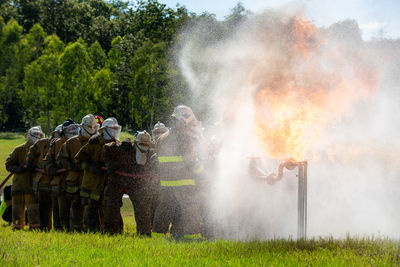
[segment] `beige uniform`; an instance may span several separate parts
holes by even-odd
[[[28,142],[25,143],[16,147],[6,160],[6,170],[14,173],[12,191],[12,206],[13,228],[18,229],[23,228],[25,223],[25,209],[27,207],[28,217],[29,228],[37,228],[41,225],[39,223],[38,206],[34,198],[34,193],[32,185],[32,175],[24,166],[26,167],[26,160],[29,149],[32,144]]]
[[[56,161],[57,165],[61,168],[67,169],[68,171],[66,175],[66,186],[67,184],[66,193],[68,198],[71,202],[70,207],[70,230],[75,231],[73,230],[79,231],[83,230],[84,207],[82,206],[79,191],[82,181],[83,175],[83,171],[76,164],[74,160],[75,156],[82,147],[88,142],[89,138],[83,136],[80,134],[67,140],[63,145],[57,157]]]

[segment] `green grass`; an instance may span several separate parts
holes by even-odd
[[[319,266],[392,266],[400,264],[399,243],[383,239],[349,239],[341,240],[325,239],[302,241],[275,240],[263,242],[245,242],[217,240],[213,241],[191,241],[175,242],[171,238],[153,234],[153,238],[144,238],[134,237],[132,224],[128,224],[127,234],[112,236],[97,234],[87,234],[51,232],[47,233],[26,231],[11,231],[9,226],[0,225],[0,266],[49,266],[69,265],[80,266],[113,266],[117,265],[128,266],[163,266],[167,265],[182,266],[296,266],[302,265]]]
[[[0,181],[4,181],[3,180],[8,174],[8,173],[5,168],[5,161],[8,156],[13,150],[15,147],[25,142],[25,138],[24,138],[22,133],[0,133]]]
[[[175,242],[168,236],[153,234],[153,238],[140,238],[135,236],[135,223],[131,204],[129,199],[124,199],[122,210],[124,221],[124,234],[112,236],[97,234],[86,234],[55,232],[12,231],[8,225],[0,221],[0,266],[116,266],[163,266],[167,265],[180,266],[323,266],[400,266],[400,242],[382,238],[348,238],[341,240],[337,240],[330,238],[295,241],[291,240],[274,240],[262,242],[247,242],[216,240],[211,241],[203,240],[186,240],[182,242]],[[6,174],[4,166],[5,159],[15,146],[25,142],[21,134],[8,134],[0,133],[0,169],[2,180]],[[133,136],[122,132],[121,139]]]

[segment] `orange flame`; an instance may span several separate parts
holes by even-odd
[[[316,144],[321,138],[324,130],[329,123],[337,121],[348,112],[354,103],[359,100],[372,95],[377,89],[375,73],[371,68],[365,66],[359,58],[352,59],[332,53],[325,53],[323,57],[319,52],[322,45],[324,44],[316,27],[309,22],[301,19],[295,19],[292,23],[290,31],[292,44],[290,51],[286,51],[287,63],[271,72],[260,69],[254,71],[250,80],[251,85],[256,85],[257,89],[254,98],[256,113],[255,123],[258,136],[271,157],[279,159],[284,159],[293,157],[297,160],[303,160],[307,152],[314,150]],[[331,69],[325,67],[331,61],[335,62],[335,67],[342,63],[350,69],[342,72],[338,67]]]

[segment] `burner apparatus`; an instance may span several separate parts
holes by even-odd
[[[266,175],[264,171],[258,167],[260,160],[259,158],[251,158],[249,169],[251,175],[256,179],[262,181],[266,181],[269,185],[273,185],[279,181],[283,178],[283,171],[286,167],[287,170],[294,170],[297,166],[298,170],[298,174],[296,175],[298,179],[298,210],[297,239],[307,239],[307,169],[308,165],[307,161],[297,161],[293,159],[286,160],[286,161],[281,163],[278,168],[278,175],[273,173],[268,175]]]

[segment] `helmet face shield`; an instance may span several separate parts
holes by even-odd
[[[64,127],[63,132],[66,138],[68,139],[76,135],[78,135],[79,131],[79,125],[75,124],[71,124],[71,125]]]
[[[82,120],[81,127],[81,133],[83,136],[87,136],[89,137],[97,133],[98,129],[98,125],[96,121],[96,120],[92,114],[87,114],[89,115],[84,116]]]
[[[28,141],[33,144],[38,140],[44,137],[44,133],[42,131],[40,126],[36,126],[34,127],[33,127],[28,131],[27,136]]]
[[[178,121],[182,121],[185,125],[188,125],[191,121],[196,120],[197,120],[192,110],[188,107],[183,105],[180,105],[175,108],[173,113],[171,116],[176,118]]]
[[[142,152],[146,152],[148,151],[150,147],[149,142],[140,142],[138,143],[137,144],[137,145],[140,149]]]
[[[102,133],[104,139],[108,140],[113,139],[119,140],[120,137],[121,127],[115,118],[111,117],[112,118],[107,118],[103,123],[101,128],[99,130],[100,133]]]
[[[110,139],[114,139],[118,140],[120,139],[121,127],[122,126],[116,126],[108,127],[109,126],[105,127],[103,133],[104,133],[104,137],[106,140]]]
[[[134,140],[135,144],[138,148],[141,153],[146,153],[148,152],[150,148],[150,144],[151,140],[149,133],[148,133],[145,131],[140,131],[135,134],[135,138]]]
[[[44,134],[41,132],[29,132],[28,135],[32,138],[36,140],[40,139],[44,137]]]
[[[85,125],[87,124],[82,125],[82,127],[85,131],[91,135],[97,134],[96,133],[98,129],[98,125],[96,122],[95,124]]]

